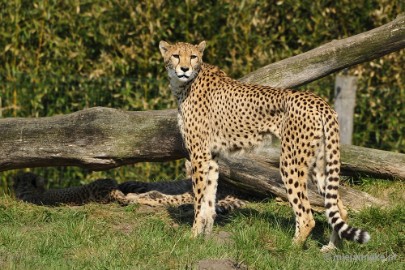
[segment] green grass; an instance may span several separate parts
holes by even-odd
[[[294,247],[291,242],[294,231],[294,219],[289,207],[272,201],[264,203],[249,203],[247,207],[219,219],[214,229],[214,236],[223,231],[230,233],[230,239],[215,237],[208,239],[192,239],[190,232],[192,216],[183,214],[182,209],[151,209],[135,206],[121,207],[116,204],[103,205],[91,204],[79,207],[59,207],[51,208],[31,205],[16,201],[8,195],[0,197],[0,269],[194,269],[198,260],[229,258],[237,262],[242,262],[252,269],[404,269],[405,242],[404,229],[405,221],[404,194],[405,184],[400,182],[364,181],[360,188],[377,196],[386,198],[393,204],[387,209],[370,208],[358,213],[350,213],[350,224],[369,230],[373,239],[367,245],[345,242],[344,249],[331,254],[325,255],[319,252],[319,248],[328,241],[329,229],[323,214],[316,214],[317,225],[304,249]],[[388,260],[373,260],[377,256],[388,258]],[[353,255],[361,256],[357,261]],[[394,254],[396,258],[387,257]]]

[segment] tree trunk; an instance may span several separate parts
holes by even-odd
[[[108,108],[96,107],[69,114],[40,118],[12,118],[0,119],[0,161],[0,171],[20,168],[50,166],[78,166],[94,170],[104,170],[141,161],[164,161],[180,159],[186,156],[186,152],[182,144],[182,140],[177,125],[177,112],[173,110],[150,111],[140,112],[129,112]]]
[[[266,197],[275,195],[281,198],[285,201],[288,201],[286,192],[278,169],[269,165],[264,158],[258,156],[250,155],[242,158],[240,157],[222,158],[220,162],[220,181],[224,181],[232,187],[239,191],[252,195]],[[345,206],[355,211],[358,211],[366,207],[373,206],[386,206],[387,202],[376,198],[366,193],[341,185],[339,191]],[[308,197],[311,203],[312,208],[317,211],[324,211],[324,199],[318,194],[316,186],[309,182],[308,185]]]
[[[399,15],[395,20],[375,29],[350,37],[344,39],[332,41],[312,50],[266,66],[259,69],[241,78],[242,81],[264,85],[269,85],[275,87],[286,88],[300,86],[328,75],[336,71],[364,62],[380,57],[391,52],[397,51],[405,47],[405,13]]]
[[[78,166],[96,170],[102,170],[142,161],[167,161],[187,157],[177,125],[177,115],[175,110],[148,111],[142,112],[130,112],[108,108],[97,107],[65,115],[32,119],[28,118],[12,118],[0,119],[0,161],[0,171],[19,168],[49,166]],[[363,174],[383,178],[397,178],[401,180],[405,179],[405,154],[396,153],[347,145],[342,145],[342,175]],[[271,144],[267,144],[249,158],[258,159],[264,158],[268,164],[277,167],[280,153],[280,148]]]
[[[354,112],[356,99],[357,83],[357,76],[337,75],[335,81],[335,92],[334,90],[335,99],[334,108],[339,117],[338,120],[340,129],[340,144],[352,144],[352,140],[354,117]]]
[[[129,112],[105,108],[93,108],[66,115],[32,119],[13,118],[0,119],[0,171],[29,167],[54,166],[78,166],[96,170],[104,170],[141,161],[164,161],[177,159],[187,156],[177,126],[176,110],[140,112]],[[265,67],[248,75],[241,79],[243,81],[280,87],[291,87],[304,84],[343,68],[387,54],[405,47],[405,15],[401,15],[395,20],[378,28],[343,40],[335,41],[305,53]],[[221,177],[237,186],[267,194],[271,192],[285,198],[284,190],[279,180],[278,171],[270,166],[278,166],[279,151],[277,147],[270,145],[265,148],[265,152],[250,155],[244,158],[237,158],[233,163],[227,159],[222,161]],[[351,146],[342,146],[342,174],[359,173],[384,178],[392,178],[405,179],[405,155]],[[315,205],[323,205],[315,193],[315,189],[310,184],[310,197],[315,201]],[[358,199],[368,197],[347,189],[346,194],[353,194]],[[364,199],[364,206],[373,199]]]
[[[0,171],[19,168],[49,166],[78,166],[95,170],[104,170],[123,165],[143,161],[167,161],[187,157],[177,125],[177,111],[171,110],[136,112],[128,112],[114,109],[97,107],[65,115],[32,119],[14,118],[0,119],[0,150]],[[286,200],[286,193],[277,168],[279,160],[280,147],[270,144],[266,144],[261,150],[237,157],[223,158],[220,163],[220,178],[234,187],[247,193],[266,196],[272,193]],[[405,179],[405,155],[354,146],[342,145],[342,175],[360,174],[373,175],[377,177]],[[356,191],[347,187],[342,187],[341,191],[343,199],[352,209],[357,210],[369,205],[384,205],[384,203],[363,192]],[[323,199],[317,194],[316,187],[309,184],[309,197],[314,207],[323,207]]]

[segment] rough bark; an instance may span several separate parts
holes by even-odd
[[[163,161],[179,159],[186,155],[178,129],[176,111],[171,110],[136,112],[129,112],[108,108],[96,107],[69,114],[40,118],[10,118],[0,119],[0,171],[19,168],[50,166],[78,166],[96,170],[104,170],[141,161]]]
[[[382,26],[366,32],[340,40],[335,40],[307,52],[298,55],[261,68],[241,78],[242,81],[283,88],[300,86],[345,68],[380,57],[391,52],[397,51],[405,47],[405,14],[400,14],[395,20]]]
[[[131,112],[107,108],[97,107],[65,115],[32,119],[26,118],[12,118],[0,119],[0,171],[29,167],[54,166],[78,166],[96,170],[102,170],[142,161],[167,161],[187,157],[177,125],[177,116],[175,110]],[[347,175],[360,174],[384,178],[392,178],[405,179],[405,154],[396,153],[347,145],[342,145],[342,174]],[[257,159],[264,158],[268,164],[277,167],[280,153],[279,147],[268,143],[248,159]]]

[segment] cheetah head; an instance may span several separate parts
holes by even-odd
[[[167,69],[170,79],[183,83],[193,80],[197,75],[200,69],[202,62],[203,51],[204,51],[207,42],[203,41],[199,45],[194,45],[187,43],[179,42],[174,44],[170,44],[164,41],[160,41],[159,48],[161,53],[164,59],[166,69]]]

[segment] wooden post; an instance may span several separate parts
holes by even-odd
[[[353,119],[355,103],[355,99],[357,87],[357,77],[353,76],[341,75],[337,75],[335,82],[335,109],[338,114],[338,119],[340,127],[340,144],[352,144],[353,123]]]

